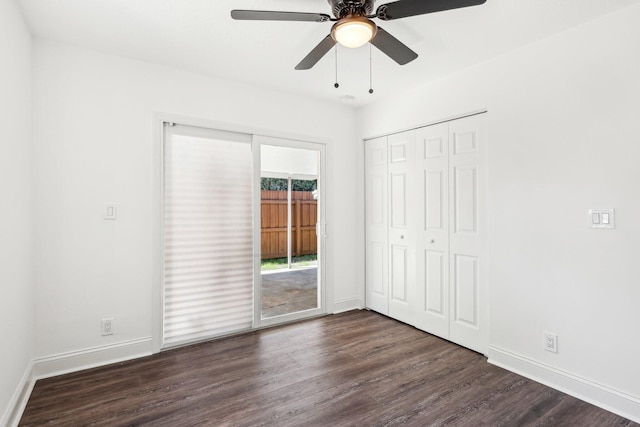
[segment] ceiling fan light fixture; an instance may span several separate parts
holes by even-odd
[[[362,17],[348,17],[339,21],[332,27],[331,34],[332,37],[335,41],[343,46],[350,48],[357,48],[362,46],[371,40],[375,36],[377,29],[375,24],[369,19]]]

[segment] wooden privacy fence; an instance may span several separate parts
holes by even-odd
[[[282,258],[287,257],[287,191],[272,191],[262,190],[261,199],[261,241],[262,259]],[[292,191],[292,219],[292,256],[308,255],[317,253],[317,238],[316,233],[317,211],[317,203],[311,192]]]

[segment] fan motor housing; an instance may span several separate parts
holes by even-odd
[[[356,16],[367,16],[372,14],[374,0],[327,0],[331,7],[333,15],[338,19],[353,15]]]

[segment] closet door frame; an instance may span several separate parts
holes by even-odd
[[[374,140],[387,139],[387,222],[388,226],[386,264],[387,295],[389,302],[387,315],[486,355],[488,350],[490,302],[489,298],[487,228],[488,133],[486,109],[415,128],[411,130],[379,137]],[[392,227],[392,143],[410,132],[414,133],[415,143],[410,155],[415,154],[415,163],[409,167],[413,189],[407,190],[418,204],[407,209],[417,212],[417,218],[407,219],[407,225],[393,232]],[[393,301],[393,247],[400,245],[407,248],[405,259],[406,305]],[[440,224],[429,223],[426,189],[435,181],[429,182],[429,173],[438,171],[440,178]],[[460,227],[460,207],[471,205],[464,200],[473,200],[473,227]],[[456,140],[460,122],[478,132],[468,140]],[[376,310],[369,302],[370,266],[366,265],[366,307]],[[433,152],[437,145],[440,138],[439,153]],[[434,275],[433,268],[437,263],[439,272]],[[430,128],[438,129],[434,138]],[[365,236],[367,248],[369,252],[369,237]],[[368,173],[365,169],[365,186],[368,181]],[[438,298],[438,304],[433,304],[433,298]],[[438,289],[434,286],[435,282],[441,283]],[[365,210],[369,202],[365,199]],[[370,262],[368,252],[365,259]]]

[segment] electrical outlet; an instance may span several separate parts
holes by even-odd
[[[102,319],[102,321],[101,326],[102,324],[101,331],[103,336],[109,335],[113,335],[114,333],[113,320],[112,318],[104,318],[106,319]]]
[[[556,334],[545,332],[544,335],[544,349],[547,351],[554,353],[558,353],[558,338],[557,334]]]

